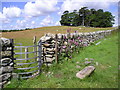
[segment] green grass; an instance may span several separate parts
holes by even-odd
[[[112,35],[107,37],[105,41],[105,39],[100,40],[94,43],[96,43],[100,41],[102,42],[98,45],[92,45],[83,49],[78,54],[74,53],[74,56],[71,60],[67,61],[62,62],[64,63],[54,64],[48,68],[44,66],[44,67],[41,74],[35,78],[33,78],[26,80],[22,80],[12,79],[10,84],[5,86],[7,87],[5,88],[118,88],[118,34],[116,33]],[[84,62],[85,62],[84,58],[92,58],[94,59],[94,63],[93,64],[95,65],[96,69],[94,73],[91,76],[81,80],[82,79],[76,78],[76,73],[85,67]],[[80,68],[76,68],[76,64],[80,66]],[[97,62],[98,62],[98,65],[94,64]],[[50,72],[52,74],[47,74]],[[75,63],[78,62],[79,62],[79,64]]]

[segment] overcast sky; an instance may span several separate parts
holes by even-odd
[[[19,29],[30,28],[34,28],[46,26],[55,26],[60,25],[59,21],[62,14],[65,10],[72,11],[76,9],[77,10],[81,9],[80,8],[85,6],[89,8],[89,9],[93,8],[98,9],[103,9],[104,11],[108,11],[112,13],[115,18],[115,22],[114,26],[117,26],[118,24],[118,1],[120,0],[100,0],[99,2],[96,0],[1,0],[0,5],[0,29],[9,29],[7,30],[14,29]]]

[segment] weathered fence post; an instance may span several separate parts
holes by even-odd
[[[58,39],[57,41],[58,37],[56,33],[55,38],[55,42],[56,40],[55,45],[55,59],[57,64],[58,62],[58,50],[57,52],[58,48],[57,50],[58,46]]]
[[[28,49],[28,47],[25,48],[25,54],[26,52],[25,57],[26,60],[28,57],[28,53],[27,55]]]
[[[36,44],[36,36],[34,36],[33,39],[33,44]]]
[[[11,57],[13,64],[12,66],[14,67],[14,39],[10,39],[11,41]]]
[[[33,47],[33,50],[34,52],[38,50],[37,49],[36,44],[37,46],[36,40],[36,36],[34,36],[33,39],[33,45],[35,45],[35,47]],[[37,51],[36,53],[33,54],[37,55]]]
[[[22,47],[21,46],[20,51],[22,53]],[[21,53],[20,58],[22,58],[22,55]]]

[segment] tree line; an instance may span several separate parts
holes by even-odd
[[[31,30],[31,28],[24,28],[26,29],[22,29],[12,30],[0,30],[0,32],[10,32],[21,31],[27,30]]]
[[[64,11],[62,17],[61,15],[61,19],[60,21],[61,25],[66,26],[79,26],[94,27],[112,27],[114,23],[114,20],[115,16],[113,16],[111,12],[105,11],[104,13],[103,9],[101,9],[95,10],[94,8],[90,9],[87,8],[89,7],[82,7],[82,8],[77,11],[77,10],[72,11],[74,12]]]

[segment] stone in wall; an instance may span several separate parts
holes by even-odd
[[[69,43],[65,42],[64,41],[64,45],[67,45]]]
[[[56,53],[54,52],[45,51],[47,52],[45,53],[49,55],[50,53],[50,55],[54,55]]]
[[[55,48],[47,48],[46,51],[53,52],[55,52]]]
[[[63,38],[62,37],[62,34],[60,33],[57,34],[59,39]]]
[[[5,58],[1,59],[1,65],[0,66],[5,66],[9,64],[11,63],[9,62],[13,61],[9,58]]]
[[[44,42],[43,47],[48,48],[55,48],[55,45],[53,44],[45,43]]]
[[[13,71],[13,67],[9,66],[5,66],[7,67],[1,67],[0,70],[0,74],[1,74]]]
[[[53,40],[51,42],[52,44],[56,44],[54,43],[57,41]]]
[[[10,47],[3,46],[2,49],[2,51],[9,51],[13,49]]]
[[[2,86],[8,82],[6,81],[2,81],[4,82],[0,82],[0,89],[4,87]]]
[[[49,55],[44,55],[49,58],[53,58],[53,55],[47,54]]]
[[[52,45],[50,44],[46,43],[42,45],[45,47],[50,47]]]
[[[44,36],[48,36],[52,38],[55,38],[55,34],[48,33]]]
[[[49,62],[53,62],[54,59],[55,61],[55,57],[52,58],[46,57],[46,59],[47,60],[43,61],[48,63]]]
[[[7,56],[11,56],[12,52],[11,54],[11,51],[1,51],[1,56],[3,57]]]
[[[4,81],[10,78],[11,77],[11,73],[6,73],[1,75],[0,76],[0,82]]]
[[[0,40],[0,42],[2,46],[6,46],[10,45],[10,39],[5,38],[1,37]]]
[[[43,38],[42,36],[40,40],[43,42],[44,42],[51,39],[51,37],[47,36],[43,36]]]

